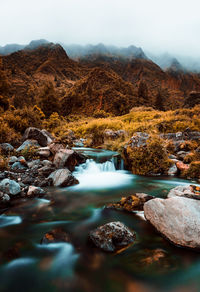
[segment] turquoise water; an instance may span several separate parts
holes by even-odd
[[[137,192],[143,192],[159,197],[165,197],[170,189],[181,184],[190,184],[190,181],[175,178],[163,177],[145,177],[135,176],[119,167],[124,165],[115,159],[117,154],[106,151],[81,149],[80,152],[90,152],[87,163],[78,167],[73,174],[81,181],[79,185],[61,190],[51,189],[44,199],[22,200],[17,202],[6,212],[0,216],[0,291],[100,291],[117,292],[125,291],[130,292],[172,291],[176,292],[183,291],[200,291],[200,254],[195,252],[175,247],[159,235],[143,218],[140,213],[131,214],[102,208],[107,203],[117,201],[122,197]],[[104,253],[90,245],[88,241],[88,233],[98,226],[112,221],[121,221],[136,232],[137,240],[132,246],[118,254],[112,254]],[[57,243],[46,245],[40,245],[41,240],[45,233],[58,226],[70,234],[72,243]]]

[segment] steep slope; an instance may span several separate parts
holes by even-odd
[[[78,114],[82,113],[88,115],[92,115],[95,111],[102,110],[112,113],[116,115],[120,115],[126,113],[130,110],[132,106],[137,104],[137,99],[135,95],[133,85],[125,81],[120,77],[112,70],[107,70],[99,68],[94,68],[87,76],[79,81],[71,88],[68,91],[62,102],[64,114],[78,113]]]

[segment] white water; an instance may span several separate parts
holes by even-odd
[[[0,215],[0,228],[5,227],[10,225],[14,225],[19,224],[23,221],[22,220],[20,216],[12,216]]]
[[[114,161],[114,157],[112,159],[103,163],[98,163],[91,159],[88,159],[85,163],[78,166],[73,174],[79,180],[79,184],[73,187],[73,189],[96,189],[109,188],[118,187],[124,185],[129,185],[131,181],[133,178],[133,176],[127,172],[123,170],[116,170]],[[121,164],[121,167],[123,167],[123,164]]]

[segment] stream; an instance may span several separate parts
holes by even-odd
[[[200,254],[189,250],[175,247],[162,237],[145,221],[141,212],[136,212],[131,214],[109,209],[103,209],[106,203],[119,201],[122,196],[127,196],[136,192],[141,192],[164,198],[170,189],[182,184],[190,184],[194,182],[173,177],[144,177],[134,175],[124,169],[123,162],[118,153],[105,150],[78,148],[75,151],[88,155],[88,160],[83,164],[78,166],[73,173],[80,183],[74,186],[63,189],[49,189],[49,193],[43,199],[23,199],[16,201],[11,208],[0,215],[0,291],[32,291],[46,291],[115,292],[128,291],[126,292],[188,291],[192,292],[200,291]],[[88,241],[88,233],[93,229],[101,225],[113,221],[120,221],[136,232],[137,238],[134,244],[117,254],[105,253],[93,247]],[[69,243],[62,243],[40,244],[41,240],[46,233],[53,229],[60,227],[68,233],[72,239],[73,244]]]

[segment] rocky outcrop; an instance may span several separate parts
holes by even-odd
[[[48,132],[45,130],[41,130],[37,128],[32,127],[28,127],[30,128],[27,128],[24,134],[23,139],[24,140],[32,139],[37,141],[38,142],[40,146],[45,147],[49,144],[54,140],[53,136]]]
[[[156,229],[160,233],[170,241],[176,245],[191,248],[200,249],[200,236],[199,238],[200,230],[200,201],[189,198],[175,196],[167,199],[162,199],[158,198],[148,201],[144,206],[144,214],[146,218]]]
[[[123,130],[119,130],[115,131],[114,130],[106,129],[103,134],[104,138],[104,140],[108,139],[109,140],[115,140],[119,138],[124,138],[127,134],[127,132]]]
[[[65,187],[73,185],[78,183],[78,181],[72,174],[68,169],[59,169],[50,174],[50,177],[49,175],[48,180],[52,180],[52,182],[53,186],[58,187]]]
[[[109,252],[113,252],[117,250],[125,247],[133,243],[136,237],[135,233],[125,226],[123,223],[119,222],[111,222],[99,227],[96,229],[90,232],[89,236],[90,240],[94,243],[95,246],[105,251]]]
[[[122,198],[119,202],[110,204],[107,205],[106,208],[113,209],[130,212],[139,211],[143,210],[144,203],[154,198],[155,197],[142,193],[136,193],[136,194],[126,197],[122,197]]]

